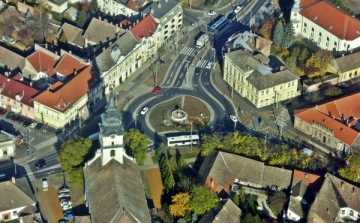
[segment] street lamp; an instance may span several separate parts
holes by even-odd
[[[28,145],[29,155],[31,155],[31,151],[30,140],[30,131],[29,127],[27,127],[28,133]]]
[[[268,131],[266,131],[265,140],[265,145],[267,142],[267,137]]]
[[[135,119],[135,129],[137,125],[137,120],[138,114],[134,113]]]
[[[191,151],[192,149],[192,122],[190,122],[191,128],[190,142],[191,140],[190,144],[191,142]]]

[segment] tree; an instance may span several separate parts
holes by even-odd
[[[203,156],[206,156],[216,149],[220,149],[223,148],[223,145],[222,145],[220,136],[216,134],[211,135],[205,134],[201,136],[202,141],[201,146],[200,148],[202,157]]]
[[[289,163],[291,159],[291,155],[290,157],[288,146],[284,145],[280,147],[279,150],[273,153],[272,154],[272,155],[269,162],[270,165],[284,165]]]
[[[217,196],[206,187],[204,186],[195,186],[191,191],[190,193],[191,199],[189,203],[190,206],[193,211],[199,215],[203,215],[204,214],[208,211],[217,206],[218,202],[218,200]]]
[[[241,135],[238,131],[233,133],[233,139],[234,147],[234,151],[239,154],[250,155],[251,155],[251,152],[255,150],[252,150],[257,147],[258,143],[258,139],[254,137],[246,135]]]
[[[308,59],[309,53],[306,47],[302,49],[298,59],[300,61],[304,61]]]
[[[82,167],[85,161],[85,157],[89,152],[92,145],[92,141],[88,138],[83,138],[81,137],[76,139],[71,139],[63,143],[58,158],[63,170],[67,173],[71,181],[78,185],[83,185]]]
[[[280,22],[279,21],[275,27],[273,35],[273,41],[275,45],[280,46],[281,46],[282,41],[283,37],[284,28],[282,23]]]
[[[87,15],[86,11],[82,10],[81,11],[79,15],[76,20],[76,23],[79,28],[83,28],[83,27],[85,24],[87,20]]]
[[[279,215],[283,209],[286,202],[287,202],[287,198],[286,194],[280,191],[276,191],[278,192],[275,192],[271,195],[268,198],[269,202],[269,206],[275,216]]]
[[[173,196],[172,197],[172,203],[169,207],[171,215],[175,217],[184,217],[186,213],[186,211],[191,210],[190,205],[189,207],[190,195],[187,193],[179,193]]]
[[[136,160],[139,165],[142,165],[146,158],[146,149],[148,145],[148,139],[146,135],[141,133],[139,130],[135,129],[131,129],[127,132],[125,132],[124,136],[125,144],[125,148],[134,156]]]
[[[296,68],[297,62],[297,61],[296,57],[292,56],[288,57],[285,59],[286,64],[291,68],[293,69]]]
[[[325,74],[328,67],[332,62],[334,59],[332,52],[325,50],[320,50],[316,52],[314,56],[314,66],[317,68],[320,75],[324,75]]]
[[[340,176],[351,181],[355,182],[359,182],[360,178],[360,155],[355,152],[351,154],[346,158],[346,163],[345,167],[343,167],[338,171]]]
[[[262,221],[258,215],[252,215],[251,213],[247,213],[245,216],[244,220],[241,222],[246,223],[262,223],[266,221]]]
[[[325,90],[325,96],[336,96],[342,94],[343,92],[341,88],[334,86],[330,86],[329,88]]]
[[[270,40],[271,38],[272,40],[273,31],[274,33],[274,28],[277,22],[277,19],[273,17],[268,17],[270,18],[265,19],[261,26],[260,31],[261,35],[265,38]]]
[[[298,58],[300,54],[300,47],[296,47],[292,49],[290,55],[292,57]]]
[[[286,24],[283,29],[283,34],[280,46],[281,46],[282,49],[288,49],[295,41],[295,37],[292,24],[291,22],[290,22]]]
[[[322,92],[316,91],[312,91],[314,92],[309,92],[305,97],[305,99],[315,103],[322,101],[324,98],[324,96],[320,93]]]
[[[165,155],[161,155],[161,156],[159,159],[159,166],[161,173],[161,175],[163,183],[165,189],[170,189],[174,187],[175,183],[174,177],[169,164],[168,160]]]

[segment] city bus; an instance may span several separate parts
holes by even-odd
[[[211,25],[210,25],[208,30],[210,34],[215,34],[215,32],[216,32],[225,26],[227,22],[227,18],[223,15],[221,16]]]
[[[191,135],[183,135],[177,136],[167,137],[167,143],[168,147],[180,146],[193,145],[197,145],[199,142],[199,135],[195,134]]]

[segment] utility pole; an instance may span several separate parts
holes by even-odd
[[[156,62],[156,69],[155,82],[155,86],[157,86],[157,60]]]
[[[30,132],[29,127],[27,127],[28,133],[28,145],[29,155],[31,155],[31,151],[30,140]]]
[[[191,134],[190,138],[191,142],[190,141],[191,145],[191,151],[192,149],[192,122],[190,122],[191,128]]]
[[[267,142],[267,137],[268,131],[266,131],[265,140],[265,146]]]

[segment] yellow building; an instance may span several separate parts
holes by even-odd
[[[354,53],[344,56],[340,57],[334,60],[334,66],[337,71],[337,73],[339,77],[338,82],[342,82],[357,78],[360,76],[360,52],[356,52],[358,53]]]
[[[295,74],[288,70],[283,66],[273,68],[268,65],[269,59],[262,54],[257,54],[245,49],[230,52],[225,54],[223,71],[224,73],[223,78],[232,88],[233,92],[238,92],[241,96],[246,98],[258,108],[259,108],[292,98],[298,95],[298,83],[299,77]]]

